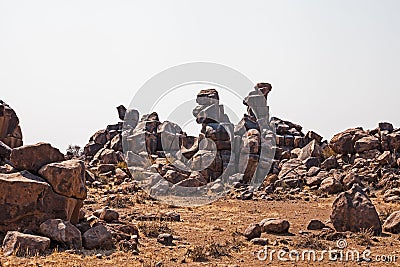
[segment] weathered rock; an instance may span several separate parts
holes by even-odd
[[[374,206],[366,194],[359,185],[355,185],[349,190],[341,193],[335,200],[330,218],[335,229],[340,232],[350,231],[354,232],[358,232],[364,229],[372,229],[377,234],[381,233],[382,228],[379,217]]]
[[[188,175],[184,174],[183,173],[171,170],[168,170],[164,176],[164,179],[171,183],[176,184],[187,179],[188,179]]]
[[[249,225],[244,232],[244,234],[243,235],[249,240],[256,238],[259,238],[261,236],[262,230],[260,225],[256,223],[253,223]]]
[[[107,222],[110,222],[115,221],[119,219],[119,213],[115,210],[107,208],[103,208],[105,209],[102,209],[100,214],[99,217],[101,219]]]
[[[41,223],[49,219],[54,219],[58,218],[67,221],[78,222],[79,212],[83,202],[73,198],[69,198],[55,193],[50,185],[45,180],[26,171],[10,174],[0,174],[0,232],[4,232],[12,230],[28,230],[37,231]]]
[[[84,200],[86,199],[87,193],[85,182],[85,169],[84,162],[77,160],[70,160],[57,163],[51,163],[44,166],[39,170],[39,174],[50,184],[55,192],[59,194],[67,197],[71,197]]]
[[[323,180],[324,180],[329,177],[329,174],[327,172],[323,171],[319,172],[318,173],[318,174],[314,176],[306,177],[306,185],[311,186],[309,187],[315,186],[319,186]],[[311,170],[310,168],[309,172]]]
[[[41,167],[47,164],[55,162],[59,162],[64,160],[64,155],[57,149],[53,147],[47,143],[40,143],[33,145],[28,145],[16,148],[12,150],[10,158],[12,165],[16,168],[20,170],[26,170],[33,173],[37,173]]]
[[[7,104],[0,100],[0,141],[9,147],[14,148],[22,146],[23,143],[22,138],[22,134],[21,129],[19,125],[19,120],[14,110]]]
[[[354,146],[356,141],[367,135],[363,132],[362,128],[352,128],[337,134],[332,138],[330,142],[330,146],[336,153],[341,154],[353,154],[355,153]]]
[[[329,194],[335,194],[340,192],[343,190],[343,186],[342,185],[339,181],[332,177],[328,177],[322,181],[319,189],[323,192],[325,192]]]
[[[306,159],[303,162],[305,166],[306,166],[308,170],[309,169],[313,167],[319,167],[321,164],[320,158],[314,157],[310,157]]]
[[[260,222],[260,227],[261,225],[262,232],[278,234],[282,234],[287,233],[290,227],[290,223],[286,220],[278,219],[265,219]]]
[[[123,121],[125,118],[126,112],[127,110],[125,106],[121,105],[117,107],[118,115],[119,119]]]
[[[9,256],[14,253],[18,256],[33,256],[37,254],[41,254],[45,252],[49,248],[50,244],[50,239],[45,237],[37,236],[28,234],[24,234],[19,232],[13,231],[9,231],[5,237],[3,243],[3,252],[5,256]]]
[[[87,249],[110,249],[113,247],[112,234],[108,231],[106,227],[102,225],[98,225],[94,227],[85,232],[82,237],[83,242],[83,246]]]
[[[385,232],[389,232],[395,234],[399,234],[400,232],[400,211],[395,211],[397,212],[392,213],[386,220],[383,225],[383,229]]]
[[[40,233],[45,236],[55,241],[59,242],[68,248],[73,249],[82,249],[82,243],[81,234],[80,230],[69,222],[68,221],[64,221],[60,219],[49,219],[40,225]]]
[[[388,131],[390,134],[394,129],[394,128],[392,124],[387,122],[380,122],[378,128],[379,126],[379,131]]]
[[[362,186],[361,178],[359,174],[352,172],[350,172],[343,178],[342,183],[346,191],[352,188],[354,184],[359,184],[357,185]]]
[[[117,155],[115,151],[111,149],[100,149],[96,154],[94,158],[99,160],[100,163],[105,164],[116,164],[118,163],[118,159]]]
[[[207,105],[218,104],[219,100],[219,98],[218,91],[214,89],[204,89],[199,92],[197,96],[196,101],[199,105]]]
[[[355,142],[355,147],[354,145],[355,152],[360,153],[371,150],[380,148],[380,143],[379,139],[373,136],[368,136],[360,139]]]
[[[285,162],[282,166],[281,170],[279,173],[278,177],[280,180],[285,179],[292,179],[299,178],[299,176],[303,176],[307,173],[307,169],[305,165],[298,159],[292,159]]]
[[[393,132],[395,133],[388,134],[389,142],[389,146],[391,151],[399,151],[400,149],[400,132]]]
[[[322,221],[316,219],[312,219],[309,223],[307,227],[307,230],[320,230],[327,227],[326,226],[323,222],[320,222]]]
[[[334,156],[332,156],[328,158],[321,164],[321,169],[326,170],[330,170],[338,167],[338,163],[336,157]]]
[[[301,160],[305,160],[308,158],[312,157],[323,158],[323,151],[321,147],[319,146],[317,141],[315,140],[313,140],[303,148],[299,156],[300,161]]]
[[[390,151],[384,151],[377,159],[377,163],[378,161],[380,165],[392,165],[394,162],[394,160]]]

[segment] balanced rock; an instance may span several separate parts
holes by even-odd
[[[77,160],[62,161],[64,162],[51,163],[44,166],[39,170],[39,174],[50,184],[55,192],[63,196],[75,198],[83,200],[86,199],[87,193],[85,182],[85,169],[84,162]]]

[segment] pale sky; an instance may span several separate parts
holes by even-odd
[[[115,107],[121,104],[128,106],[135,92],[152,76],[170,67],[186,62],[203,61],[224,64],[241,72],[254,82],[266,81],[274,85],[268,101],[272,115],[303,125],[304,131],[315,130],[329,140],[336,133],[349,127],[360,126],[374,129],[380,121],[388,121],[400,128],[399,106],[400,86],[400,1],[339,0],[335,1],[264,1],[117,1],[86,0],[74,1],[22,1],[0,1],[0,98],[10,104],[18,113],[26,145],[44,140],[63,150],[70,144],[84,145],[94,132],[118,121]]]

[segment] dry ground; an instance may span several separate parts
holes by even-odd
[[[250,223],[260,222],[263,218],[278,218],[287,219],[291,225],[289,235],[284,236],[272,235],[263,233],[261,237],[269,239],[268,250],[286,248],[301,251],[313,248],[317,250],[336,248],[336,241],[319,240],[318,238],[308,238],[300,231],[306,231],[312,234],[317,234],[321,231],[307,231],[307,224],[312,219],[329,220],[330,211],[334,197],[324,198],[314,197],[307,201],[302,198],[297,199],[276,201],[258,200],[245,201],[226,198],[205,206],[192,208],[181,208],[171,207],[149,199],[140,194],[136,196],[119,195],[116,199],[127,207],[118,209],[124,220],[131,220],[135,215],[148,213],[157,214],[173,210],[181,215],[181,222],[139,222],[132,220],[134,224],[141,224],[139,254],[135,255],[131,252],[123,252],[117,249],[113,251],[100,251],[90,252],[86,251],[81,254],[74,254],[66,252],[55,252],[49,255],[26,258],[10,257],[4,257],[0,252],[0,266],[134,266],[154,266],[162,261],[163,266],[301,266],[337,265],[352,266],[358,265],[367,266],[399,266],[400,258],[396,262],[379,262],[375,260],[377,255],[394,255],[400,257],[400,242],[399,235],[386,235],[375,237],[364,234],[354,235],[347,232],[347,239],[348,247],[343,251],[356,249],[361,252],[370,247],[372,262],[331,262],[326,255],[323,262],[304,261],[292,262],[283,262],[278,260],[276,254],[273,260],[260,261],[257,257],[257,252],[264,248],[248,241],[241,235]],[[157,243],[156,238],[146,237],[143,232],[147,230],[157,230],[161,227],[164,231],[171,231],[176,238],[174,246],[165,246]],[[399,209],[393,204],[385,204],[379,196],[372,199],[378,211],[382,214]],[[93,204],[86,207],[88,213],[104,205],[106,198],[100,195],[96,200],[102,204]],[[96,193],[92,191],[92,196]]]

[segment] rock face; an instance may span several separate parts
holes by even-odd
[[[49,219],[57,218],[68,221],[77,222],[79,213],[82,203],[82,201],[55,193],[52,188],[45,180],[26,171],[9,174],[0,174],[0,232],[6,233],[7,231],[18,230],[28,230],[37,231],[41,223]]]
[[[44,166],[39,170],[39,174],[51,185],[55,192],[61,195],[82,200],[86,199],[87,193],[85,182],[85,169],[84,162],[77,160],[62,161],[64,162],[51,163]]]
[[[383,225],[383,230],[394,234],[399,234],[400,232],[400,211],[395,211],[397,212],[392,213],[386,220]]]
[[[381,233],[382,229],[379,217],[374,206],[366,194],[359,185],[355,184],[351,189],[338,195],[333,204],[333,209],[331,215],[331,220],[335,229],[338,231],[343,232],[347,231],[358,232],[363,229],[372,229],[376,235],[377,234]]]
[[[19,147],[23,145],[22,134],[21,129],[19,125],[19,120],[17,116],[15,111],[9,106],[7,104],[0,100],[0,141],[7,145],[8,147],[13,148]]]
[[[40,233],[45,236],[62,244],[68,248],[73,249],[81,249],[82,245],[81,232],[73,225],[70,222],[59,219],[51,219],[46,221],[40,225]]]
[[[40,168],[46,164],[62,161],[64,160],[64,156],[58,149],[54,148],[48,143],[39,143],[34,145],[29,145],[17,148],[12,150],[11,155],[11,162],[16,169],[22,170],[26,170],[32,173],[37,174]]]
[[[45,252],[49,248],[50,244],[50,239],[45,237],[38,236],[27,234],[20,233],[15,231],[9,231],[5,237],[3,243],[3,252],[5,256],[9,256],[14,253],[18,256],[26,256],[28,255],[33,256],[37,254],[41,254]]]

